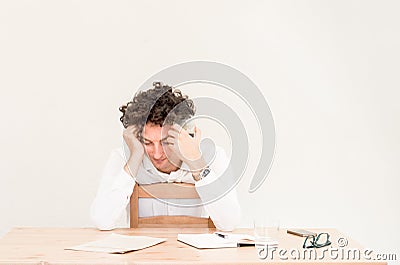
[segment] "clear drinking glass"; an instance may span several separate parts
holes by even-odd
[[[263,216],[259,217],[254,218],[253,224],[255,243],[256,248],[262,248],[266,247],[267,244],[276,239],[277,239],[280,227],[279,220],[275,218]]]

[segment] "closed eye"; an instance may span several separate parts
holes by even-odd
[[[165,141],[162,141],[161,144],[164,145],[169,145],[169,142]]]

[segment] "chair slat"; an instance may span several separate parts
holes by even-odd
[[[157,184],[143,185],[139,185],[139,198],[150,198],[173,199],[185,198],[188,199],[193,199],[200,198],[193,184],[185,183],[155,183]]]

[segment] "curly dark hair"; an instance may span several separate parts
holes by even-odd
[[[195,114],[195,107],[193,101],[188,98],[188,96],[182,94],[181,91],[170,86],[163,84],[160,82],[153,82],[154,87],[145,91],[140,91],[135,94],[133,100],[122,106],[118,109],[124,114],[119,118],[125,128],[131,125],[137,125],[136,132],[137,136],[141,136],[145,124],[150,123],[161,126],[165,123],[170,124],[177,123],[181,124],[191,117]]]

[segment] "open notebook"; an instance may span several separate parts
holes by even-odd
[[[250,235],[242,234],[236,234],[228,233],[216,232],[212,234],[178,234],[178,240],[191,246],[201,249],[226,248],[233,248],[245,246],[254,246],[255,244],[254,237]],[[272,239],[265,244],[273,246],[277,246],[278,242]]]

